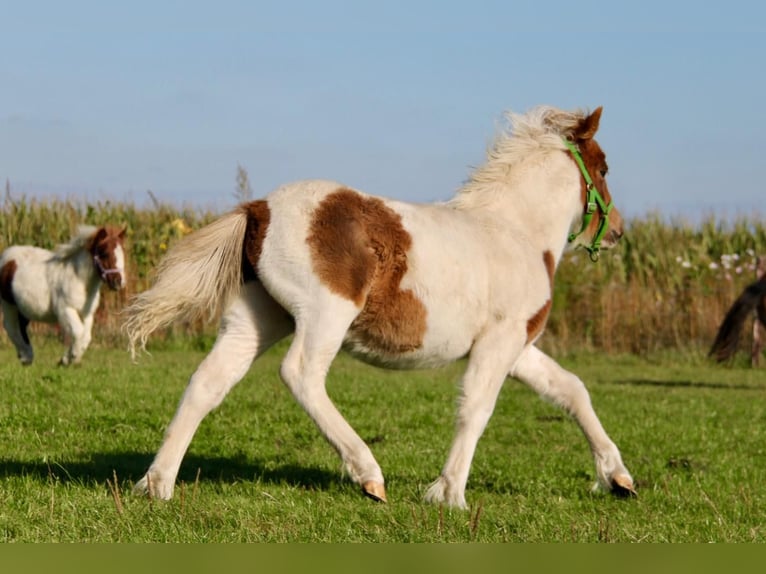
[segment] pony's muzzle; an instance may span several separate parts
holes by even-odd
[[[104,277],[104,281],[108,287],[112,290],[116,291],[121,289],[125,287],[125,281],[122,273],[110,273]]]
[[[609,215],[609,226],[605,235],[604,235],[602,247],[605,248],[610,248],[615,246],[623,236],[624,232],[624,222],[621,215],[617,209],[612,209]]]
[[[611,245],[617,244],[623,235],[623,231],[620,229],[612,229],[608,231],[606,238],[606,242]]]

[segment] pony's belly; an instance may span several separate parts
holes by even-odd
[[[20,297],[16,294],[16,305],[20,313],[30,320],[50,323],[57,320],[51,309],[47,301],[44,302],[34,297]]]
[[[30,274],[20,270],[14,279],[13,286],[14,299],[17,307],[22,314],[30,320],[46,322],[54,322],[55,318],[50,305],[51,297],[47,282],[41,278],[40,274]]]
[[[427,341],[419,348],[398,352],[370,347],[352,339],[346,339],[343,346],[344,350],[354,357],[366,363],[380,367],[406,370],[432,368],[443,366],[465,357],[470,350],[470,341],[441,341],[439,345],[433,341]]]

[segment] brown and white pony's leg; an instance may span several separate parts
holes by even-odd
[[[589,394],[583,382],[575,375],[559,366],[556,362],[534,346],[528,346],[512,369],[511,375],[531,387],[542,396],[565,409],[574,417],[589,443],[595,462],[598,480],[603,487],[621,493],[633,493],[634,489],[632,477],[624,465],[618,448],[605,431],[592,406]]]
[[[253,361],[275,343],[289,334],[293,328],[292,320],[283,308],[277,304],[258,282],[249,282],[244,285],[239,296],[224,313],[215,345],[192,376],[174,417],[166,431],[163,443],[146,474],[134,487],[135,492],[146,493],[153,497],[166,500],[172,497],[176,478],[184,455],[200,423],[206,415],[220,404],[232,387],[242,379]]]
[[[82,322],[83,326],[83,329],[81,337],[79,353],[79,356],[81,359],[85,352],[88,348],[92,340],[92,330],[94,322],[95,313],[91,313],[84,317]]]
[[[316,297],[302,315],[296,316],[295,337],[283,361],[280,372],[282,378],[296,399],[312,419],[326,438],[338,452],[353,480],[360,484],[365,494],[376,500],[386,501],[383,473],[369,448],[339,412],[327,394],[325,385],[327,372],[342,343],[347,330],[359,311],[355,304],[328,293]]]
[[[66,365],[79,363],[82,355],[82,340],[84,329],[82,321],[76,309],[69,307],[64,307],[57,310],[57,319],[64,332],[71,340],[70,346],[59,361],[59,365]]]
[[[34,354],[27,332],[27,327],[29,322],[27,318],[21,314],[16,306],[2,300],[3,321],[4,327],[11,341],[14,345],[17,351],[17,355],[23,365],[29,365],[33,362]]]
[[[466,508],[465,489],[471,464],[477,444],[494,410],[497,398],[510,368],[524,343],[525,337],[509,335],[507,329],[502,329],[498,326],[475,343],[471,351],[467,368],[462,380],[460,401],[457,416],[456,433],[446,462],[438,479],[430,485],[425,496],[426,501],[436,503],[444,503],[450,506]]]

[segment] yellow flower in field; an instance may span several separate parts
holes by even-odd
[[[167,245],[163,242],[164,243],[160,243],[159,247],[161,251],[166,251],[167,249]]]
[[[178,235],[185,235],[191,232],[192,230],[185,222],[182,218],[177,218],[171,222],[171,227],[175,230]]]

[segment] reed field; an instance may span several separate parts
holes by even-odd
[[[0,250],[13,243],[50,247],[68,240],[79,223],[127,226],[129,283],[122,293],[104,291],[92,342],[79,367],[56,367],[63,346],[56,328],[32,324],[35,364],[22,368],[4,332],[0,340],[0,542],[766,542],[766,464],[766,368],[751,368],[745,352],[728,365],[716,365],[705,356],[728,305],[755,276],[756,256],[766,254],[766,221],[755,218],[687,222],[650,215],[628,221],[623,243],[593,264],[582,251],[566,255],[556,274],[554,307],[541,345],[586,382],[598,414],[636,480],[638,497],[620,498],[591,490],[595,475],[590,451],[578,427],[566,414],[510,379],[501,392],[494,416],[479,443],[466,492],[470,510],[460,511],[422,503],[422,496],[444,462],[452,436],[458,382],[464,362],[431,371],[393,372],[368,367],[341,353],[330,371],[327,389],[341,411],[371,447],[386,474],[389,504],[372,503],[344,476],[338,458],[278,378],[278,365],[289,341],[282,342],[260,359],[222,405],[204,420],[182,465],[174,499],[163,503],[130,493],[149,465],[189,377],[211,345],[215,324],[181,324],[151,338],[148,353],[132,363],[121,330],[120,311],[130,296],[150,285],[152,270],[173,242],[220,215],[211,211],[181,209],[152,200],[146,207],[114,202],[42,201],[7,194],[0,217]]]
[[[603,253],[598,263],[591,262],[583,250],[565,255],[556,274],[553,309],[541,346],[558,353],[593,349],[609,353],[632,353],[646,356],[659,352],[706,352],[728,307],[747,284],[755,280],[756,257],[766,255],[766,220],[751,216],[717,220],[712,216],[694,224],[680,219],[669,221],[653,214],[627,221],[624,239],[616,249]],[[148,206],[102,201],[93,203],[71,200],[40,201],[23,197],[14,199],[7,189],[0,221],[0,250],[12,244],[33,244],[48,248],[68,240],[79,223],[126,225],[129,279],[127,288],[119,293],[103,292],[103,302],[96,319],[96,337],[117,344],[121,336],[119,312],[129,297],[149,286],[152,270],[170,246],[185,234],[213,220],[218,214],[209,210],[181,209],[160,202],[152,195]],[[166,335],[197,335],[214,333],[210,326],[194,324],[176,326]],[[49,327],[32,325],[32,332],[52,333]]]

